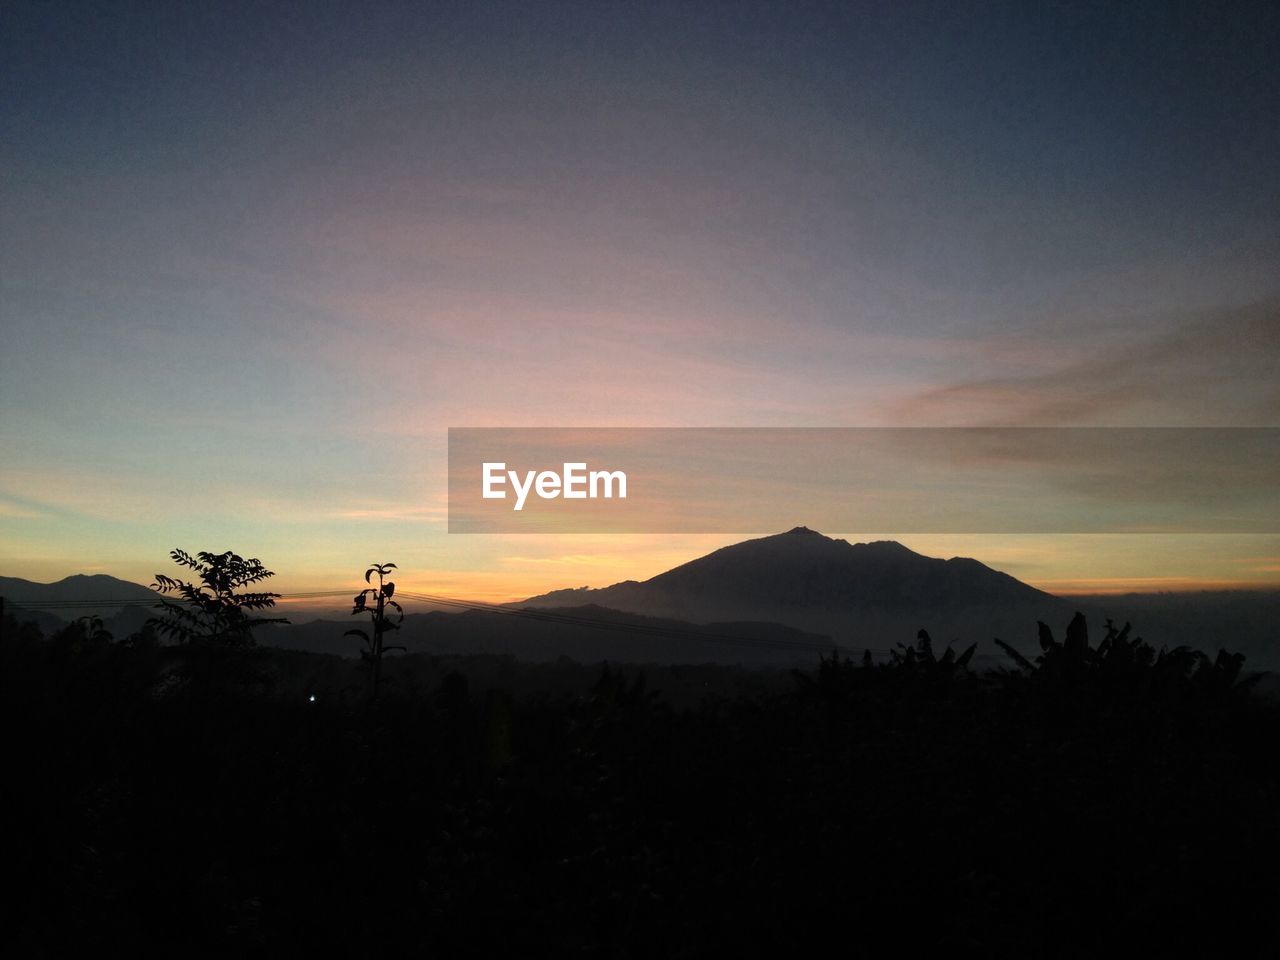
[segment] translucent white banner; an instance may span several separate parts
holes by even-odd
[[[1280,428],[450,428],[449,433],[449,532],[454,533],[767,533],[796,526],[867,533],[1280,533]]]

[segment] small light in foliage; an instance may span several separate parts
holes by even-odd
[[[309,696],[309,702],[313,702],[312,703],[316,702],[317,697],[313,694]]]

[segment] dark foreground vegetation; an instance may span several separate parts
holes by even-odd
[[[390,659],[382,694],[370,704],[352,663],[267,650],[159,646],[147,634],[116,642],[82,623],[48,638],[5,617],[1,642],[7,807],[2,856],[9,892],[6,942],[18,955],[61,954],[82,943],[110,951],[160,947],[176,953],[372,955],[678,957],[815,955],[825,934],[842,954],[1034,956],[1160,955],[1275,956],[1280,948],[1280,710],[1241,683],[1239,659],[1157,652],[1116,629],[1091,643],[1078,619],[1060,641],[1042,629],[1040,658],[977,677],[955,653],[936,654],[926,637],[885,665],[826,659],[805,675],[766,677],[714,668],[651,669],[669,692],[653,692],[638,669]]]

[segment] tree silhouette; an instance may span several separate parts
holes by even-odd
[[[941,657],[935,655],[930,634],[923,628],[917,632],[917,643],[913,649],[900,641],[897,645],[899,649],[890,652],[890,661],[892,666],[906,673],[918,673],[931,676],[948,677],[955,673],[966,670],[976,650],[976,642],[957,655],[949,643]],[[869,660],[869,650],[863,660]]]
[[[237,648],[249,647],[254,644],[252,628],[267,624],[288,623],[288,619],[253,617],[250,612],[272,608],[281,594],[267,592],[237,591],[274,576],[257,558],[246,559],[230,551],[220,554],[201,552],[194,557],[178,548],[169,553],[175,563],[191,569],[198,575],[198,582],[188,582],[158,573],[151,587],[159,593],[175,595],[179,600],[161,600],[158,605],[164,613],[147,621],[161,635],[182,644],[196,644]]]
[[[97,616],[81,616],[75,622],[76,626],[82,631],[86,640],[92,643],[103,644],[112,642],[113,634],[105,628],[103,620]]]
[[[1049,626],[1042,622],[1037,622],[1038,640],[1042,653],[1032,660],[998,638],[994,641],[1018,666],[1015,675],[1049,688],[1066,691],[1104,684],[1117,690],[1190,688],[1213,697],[1235,696],[1267,676],[1265,671],[1241,679],[1244,655],[1220,649],[1215,659],[1188,646],[1157,650],[1141,638],[1132,636],[1130,623],[1118,628],[1109,618],[1106,622],[1106,634],[1096,648],[1089,645],[1087,619],[1078,611],[1068,625],[1063,643],[1056,640]]]
[[[369,666],[369,694],[371,699],[376,698],[380,682],[382,657],[387,650],[406,650],[403,646],[385,646],[383,638],[386,632],[398,629],[404,617],[403,608],[392,599],[396,585],[384,578],[397,566],[393,563],[371,564],[365,573],[366,583],[371,583],[371,576],[376,572],[379,578],[378,588],[367,587],[355,596],[352,615],[369,614],[372,618],[372,636],[366,630],[354,629],[345,632],[344,636],[358,636],[365,642],[360,656]],[[387,607],[394,608],[398,615],[394,622],[387,615]],[[371,598],[374,606],[368,606]]]

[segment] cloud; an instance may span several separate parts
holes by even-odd
[[[43,511],[39,510],[10,501],[0,500],[0,518],[21,519],[44,519],[48,515]]]
[[[1247,307],[1206,313],[1152,337],[1115,344],[1101,341],[1087,358],[1072,357],[1051,370],[1024,375],[965,380],[927,389],[889,407],[892,422],[905,424],[997,426],[1126,425],[1280,425],[1280,300],[1273,299]]]

